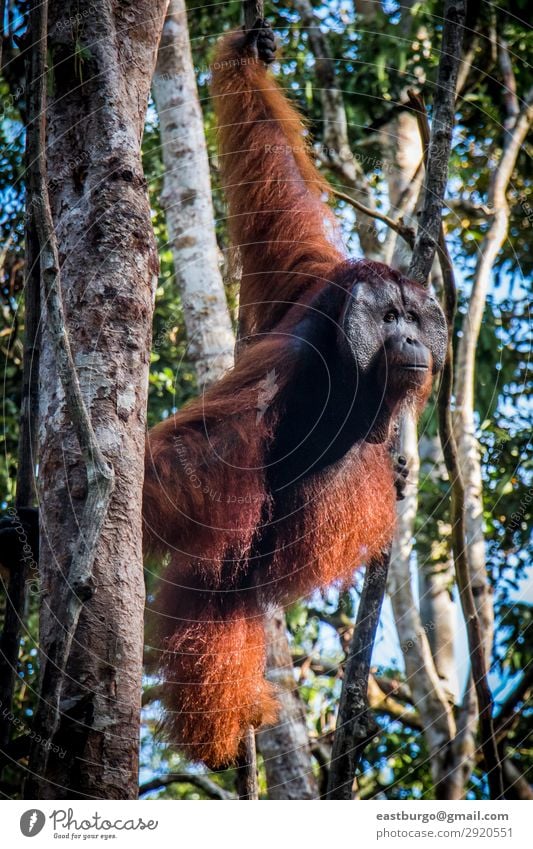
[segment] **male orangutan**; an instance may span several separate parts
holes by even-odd
[[[324,201],[329,187],[316,169],[304,141],[301,119],[265,68],[274,59],[275,38],[265,21],[257,21],[253,30],[223,37],[214,63],[212,88],[220,134],[220,161],[229,207],[230,233],[242,259],[241,307],[243,343],[235,368],[194,403],[153,429],[148,438],[144,500],[147,548],[171,557],[161,582],[156,612],[165,684],[163,697],[171,739],[191,757],[216,768],[233,762],[244,730],[276,719],[275,689],[264,678],[265,653],[264,618],[276,607],[332,584],[348,585],[357,566],[377,556],[390,541],[394,527],[396,484],[401,488],[405,469],[393,468],[390,455],[392,430],[402,407],[422,408],[445,355],[446,323],[437,301],[420,286],[380,263],[348,260],[339,246],[334,219]]]
[[[233,370],[195,402],[153,429],[147,440],[144,507],[146,550],[168,557],[152,618],[162,661],[167,726],[174,742],[191,757],[216,768],[235,762],[243,732],[276,719],[275,689],[264,680],[265,652],[264,620],[274,608],[332,584],[349,585],[356,566],[380,555],[393,536],[396,492],[402,490],[406,470],[391,461],[391,439],[402,407],[420,411],[430,392],[432,377],[443,365],[447,335],[444,317],[436,300],[422,287],[380,263],[348,260],[340,248],[333,216],[324,201],[329,187],[316,169],[304,141],[301,119],[266,70],[276,51],[273,35],[266,22],[257,21],[252,32],[236,32],[222,39],[213,68],[213,90],[220,134],[220,159],[229,207],[230,232],[242,259],[241,308],[242,351]]]

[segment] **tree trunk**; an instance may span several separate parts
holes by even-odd
[[[380,131],[385,163],[389,163],[386,172],[389,202],[389,216],[395,219],[402,218],[404,224],[416,230],[416,221],[415,208],[423,185],[423,168],[419,167],[422,159],[423,151],[416,118],[404,109]],[[395,231],[389,230],[384,238],[383,261],[405,274],[410,261],[411,251]]]
[[[95,0],[50,2],[48,53],[51,65],[47,114],[47,153],[50,198],[58,246],[66,323],[82,394],[101,450],[114,468],[115,487],[95,554],[92,588],[82,610],[68,662],[60,703],[60,718],[45,774],[29,778],[26,789],[27,798],[136,798],[142,665],[143,586],[141,503],[144,463],[145,420],[153,302],[159,267],[139,149],[148,95],[165,5],[164,0],[140,0],[134,7],[124,0]],[[48,658],[53,655],[58,623],[54,612],[65,585],[87,491],[86,470],[66,407],[44,304],[40,382],[40,400],[41,610],[40,615],[41,699],[47,698]],[[35,730],[46,738],[47,728]]]
[[[431,768],[433,780],[439,796],[438,788],[449,748],[455,732],[452,710],[438,676],[431,651],[428,635],[416,606],[411,582],[410,558],[412,549],[413,527],[417,509],[418,453],[415,422],[411,416],[405,415],[402,424],[401,451],[407,458],[410,473],[416,482],[413,488],[409,487],[405,498],[398,506],[398,525],[392,549],[388,586],[395,622],[406,669],[406,679],[412,694],[413,703],[422,721],[423,731],[431,758]]]
[[[455,582],[454,565],[450,550],[450,527],[445,525],[439,528],[439,536],[433,542],[427,559],[418,563],[418,576],[421,620],[428,638],[437,673],[444,692],[451,704],[457,703],[459,696],[459,684],[457,676],[454,639],[456,624],[457,608],[452,593]],[[419,448],[422,477],[447,478],[447,473],[438,436],[421,438]]]
[[[234,338],[218,262],[218,253],[213,222],[214,216],[211,195],[209,168],[203,123],[189,41],[185,4],[184,0],[171,0],[163,29],[153,81],[153,92],[159,117],[163,160],[165,171],[161,202],[164,208],[173,256],[176,277],[182,297],[190,357],[195,366],[200,388],[219,378],[233,363]]]
[[[294,677],[292,658],[286,634],[285,615],[280,609],[269,621],[266,628],[268,649],[267,659],[268,679],[277,685],[281,711],[276,724],[259,732],[257,738],[260,751],[263,756],[266,773],[269,799],[311,799],[318,798],[318,785],[313,772],[309,740],[306,725],[304,708],[298,694]]]
[[[474,599],[483,634],[487,668],[490,668],[494,620],[492,592],[487,578],[484,533],[482,481],[480,454],[476,433],[474,406],[474,388],[476,349],[493,266],[507,235],[509,220],[509,210],[506,193],[519,153],[533,119],[533,106],[526,104],[521,113],[515,115],[513,124],[507,130],[501,156],[492,173],[488,196],[488,204],[493,210],[488,229],[480,247],[471,295],[462,326],[462,333],[458,341],[455,386],[455,411],[453,421],[461,473],[464,482],[466,549],[468,567]],[[478,723],[478,712],[475,691],[470,677],[459,718],[460,733],[454,746],[453,759],[448,768],[448,780],[455,789],[454,798],[460,798],[474,765],[476,735]]]

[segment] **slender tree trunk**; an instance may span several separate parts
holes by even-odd
[[[405,498],[398,506],[398,526],[392,549],[388,586],[396,627],[405,664],[407,682],[411,691],[414,706],[418,711],[422,721],[423,731],[431,758],[431,772],[437,792],[450,746],[455,733],[455,726],[451,706],[441,684],[432,655],[427,628],[423,623],[415,602],[411,580],[410,560],[412,549],[413,529],[418,503],[417,493],[418,475],[418,453],[416,425],[411,416],[404,416],[401,437],[401,452],[407,457],[410,472],[416,482],[413,488],[409,487]]]
[[[433,542],[426,560],[418,562],[418,577],[421,621],[429,642],[437,674],[446,697],[452,706],[458,699],[459,691],[457,675],[454,638],[456,625],[457,608],[452,594],[455,580],[453,559],[450,550],[449,527],[441,527],[439,535]],[[428,475],[438,478],[446,474],[446,471],[438,438],[423,440],[420,449],[421,471],[422,478]]]
[[[163,159],[165,170],[161,201],[164,208],[173,256],[176,277],[182,297],[191,360],[194,362],[200,387],[213,382],[231,366],[233,361],[234,338],[218,262],[218,252],[214,229],[209,169],[203,124],[190,48],[184,0],[171,0],[163,30],[153,82],[153,91],[159,117]]]
[[[415,207],[421,191],[423,179],[423,168],[419,167],[422,160],[423,152],[416,117],[404,110],[399,114],[381,130],[380,135],[384,152],[384,160],[387,164],[386,176],[389,199],[389,215],[395,219],[401,217],[405,225],[416,228]],[[385,236],[383,261],[405,274],[409,265],[411,253],[404,241],[392,229]]]
[[[60,717],[45,775],[31,775],[26,786],[27,798],[136,798],[137,787],[144,592],[142,562],[141,494],[143,481],[145,421],[152,313],[158,266],[140,150],[148,94],[165,7],[165,0],[141,0],[134,6],[124,0],[54,0],[50,3],[48,53],[51,64],[46,120],[49,192],[59,253],[63,303],[77,375],[98,443],[115,474],[115,487],[95,553],[92,586],[84,602],[69,657],[59,706]],[[63,594],[87,492],[86,468],[68,415],[56,361],[53,335],[47,321],[47,303],[43,303],[40,403],[41,607],[40,621],[41,699],[46,699],[57,631],[63,624],[55,616],[57,601]],[[36,729],[46,740],[47,728]],[[35,749],[29,771],[38,758]]]
[[[488,196],[488,204],[493,211],[487,232],[481,245],[468,307],[462,326],[462,333],[458,341],[455,386],[455,412],[453,421],[460,468],[464,484],[466,548],[467,562],[474,599],[483,634],[487,667],[490,667],[494,621],[492,592],[487,578],[484,533],[481,464],[475,424],[474,391],[476,349],[493,266],[507,236],[509,221],[509,209],[506,196],[507,189],[519,153],[533,119],[533,106],[526,104],[522,111],[514,116],[506,131],[501,155],[493,170]],[[474,765],[476,735],[478,724],[477,702],[473,683],[470,677],[459,716],[460,733],[454,746],[453,758],[448,771],[450,784],[455,789],[452,798],[461,798]]]
[[[306,727],[304,707],[298,695],[293,670],[292,658],[286,634],[285,615],[281,609],[268,621],[267,628],[268,655],[267,659],[268,677],[277,687],[281,709],[278,721],[274,726],[262,730],[257,734],[258,745],[264,760],[267,780],[269,799],[312,799],[318,797],[318,785],[313,771],[309,739]]]

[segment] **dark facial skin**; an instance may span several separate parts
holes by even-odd
[[[381,277],[375,282],[357,281],[345,287],[332,285],[318,297],[294,332],[295,354],[299,363],[297,379],[286,394],[283,414],[269,460],[267,474],[274,492],[282,490],[337,461],[359,441],[384,442],[390,437],[391,422],[400,404],[416,394],[443,365],[447,341],[446,323],[438,302],[422,288],[410,283]]]
[[[429,370],[435,375],[443,366],[446,351],[447,337],[446,323],[441,309],[435,298],[420,287],[410,284],[399,284],[391,280],[374,283],[362,282],[354,285],[342,319],[342,334],[354,360],[357,369],[377,380],[387,396],[393,401],[398,395],[424,384]]]

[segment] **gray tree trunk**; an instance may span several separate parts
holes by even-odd
[[[144,463],[145,419],[153,303],[159,266],[139,150],[148,96],[165,5],[164,0],[141,0],[134,6],[124,0],[52,0],[49,11],[49,53],[51,64],[47,117],[47,150],[50,197],[61,263],[62,290],[68,330],[81,389],[102,452],[115,469],[115,488],[95,555],[93,591],[83,606],[71,652],[60,704],[60,723],[45,775],[34,775],[27,784],[26,796],[45,798],[135,798],[137,794],[144,604],[141,503]],[[53,613],[66,579],[87,487],[85,466],[67,413],[44,302],[40,385],[41,612],[40,617],[41,684],[46,699],[47,663],[60,623]]]
[[[478,615],[483,632],[487,667],[490,668],[494,619],[492,593],[487,576],[484,533],[482,480],[480,455],[476,432],[474,393],[476,350],[491,276],[494,264],[507,236],[509,221],[509,209],[506,193],[518,156],[533,119],[533,106],[526,103],[522,111],[515,114],[507,130],[501,155],[492,173],[488,196],[488,205],[493,211],[488,228],[479,251],[472,289],[458,344],[455,384],[454,430],[457,443],[459,463],[465,491],[465,523],[468,569]],[[475,751],[475,740],[478,724],[477,698],[470,678],[459,716],[461,731],[454,749],[454,756],[449,768],[449,779],[456,792],[453,798],[460,798],[474,765]]]
[[[153,92],[159,117],[163,160],[165,169],[161,201],[164,208],[174,262],[176,278],[182,297],[190,357],[195,366],[200,388],[219,378],[233,363],[234,338],[218,261],[218,252],[214,229],[209,168],[203,123],[189,41],[185,4],[184,0],[171,0],[163,29],[153,81]]]
[[[439,528],[439,536],[433,541],[428,558],[424,561],[419,559],[418,568],[418,576],[421,618],[424,629],[427,634],[436,670],[446,698],[453,704],[458,701],[459,691],[454,639],[455,635],[457,608],[452,594],[455,583],[454,563],[450,551],[450,527],[446,525]],[[430,475],[434,478],[442,478],[447,476],[446,469],[439,440],[435,437],[422,439],[420,444],[421,476]]]
[[[439,786],[450,745],[455,733],[455,724],[451,706],[442,686],[434,662],[428,632],[428,626],[423,623],[413,595],[410,566],[413,538],[413,529],[418,503],[417,493],[419,464],[416,425],[411,416],[405,414],[402,425],[401,453],[406,456],[415,484],[408,488],[405,499],[398,504],[398,527],[393,543],[389,573],[388,586],[395,622],[406,669],[406,680],[411,692],[414,706],[418,710],[431,759],[431,771],[435,786]]]
[[[257,742],[264,761],[267,780],[269,799],[309,799],[318,798],[318,785],[312,769],[312,762],[308,732],[306,726],[304,706],[298,694],[294,676],[292,658],[286,632],[285,615],[281,609],[268,621],[267,630],[268,653],[267,657],[268,679],[277,686],[281,709],[277,724],[257,732]]]

